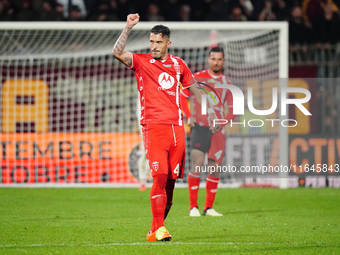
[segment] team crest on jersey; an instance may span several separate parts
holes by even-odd
[[[159,162],[155,161],[153,162],[152,163],[152,168],[155,172],[156,171],[159,169]]]
[[[173,77],[167,73],[165,72],[164,72],[160,74],[158,78],[158,81],[162,88],[167,89],[169,89],[174,85],[175,81],[174,77]]]
[[[151,63],[155,63],[156,60],[155,59],[151,59],[150,62]]]

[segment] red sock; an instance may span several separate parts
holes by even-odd
[[[166,206],[167,198],[166,189],[167,175],[165,174],[158,174],[160,175],[155,175],[153,178],[153,183],[150,194],[151,207],[153,218],[152,222],[151,231],[152,232],[156,231],[160,227],[164,226],[164,215]]]
[[[173,193],[175,185],[175,180],[171,179],[168,179],[166,184],[166,188],[167,200],[166,206],[164,214],[164,220],[165,220],[170,210],[172,205]]]
[[[189,173],[188,180],[189,195],[190,203],[190,210],[194,207],[198,207],[197,201],[200,182],[200,175]]]
[[[216,194],[219,180],[219,178],[215,178],[211,177],[208,176],[206,180],[206,195],[205,210],[208,208],[213,208],[213,204],[215,199]]]
[[[150,231],[151,231],[151,233],[155,232],[157,229],[156,228],[156,224],[154,218],[154,216],[152,219],[152,223]]]

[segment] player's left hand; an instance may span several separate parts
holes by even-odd
[[[221,125],[217,123],[214,122],[215,119],[217,119],[217,117],[215,113],[213,112],[214,113],[210,113],[208,117],[208,123],[210,128],[209,129],[213,132],[211,133],[215,133],[219,131],[220,131],[221,127]]]

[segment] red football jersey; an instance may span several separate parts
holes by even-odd
[[[233,101],[232,93],[228,89],[218,88],[215,87],[216,84],[233,84],[222,74],[217,77],[214,76],[209,73],[208,69],[195,73],[194,76],[198,82],[204,82],[215,90],[213,91],[207,87],[201,85],[199,86],[209,91],[214,97],[216,101],[211,100],[210,95],[206,95],[209,101],[216,114],[218,119],[226,119],[229,121],[234,118],[232,111]],[[193,111],[195,111],[190,113],[195,119],[197,124],[201,126],[209,126],[208,121],[208,115],[202,115],[201,105],[200,105],[194,96],[192,101],[194,105]],[[191,92],[187,89],[183,89],[182,94],[187,98],[189,98]],[[229,110],[228,115],[225,115],[224,104],[227,103]],[[223,105],[219,102],[219,98],[216,96],[214,91],[216,91],[221,100]],[[217,103],[215,106],[215,101]]]
[[[151,54],[133,54],[133,61],[132,68],[135,72],[138,89],[140,94],[141,114],[140,125],[151,123],[156,124],[166,124],[183,125],[183,120],[180,102],[180,85],[181,83],[183,88],[188,88],[191,84],[193,76],[190,70],[182,58],[168,54],[167,60],[163,61],[154,59]]]

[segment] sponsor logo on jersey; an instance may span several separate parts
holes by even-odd
[[[169,89],[174,85],[175,81],[174,77],[173,77],[167,73],[165,72],[164,72],[160,74],[158,78],[158,81],[161,87],[165,89]]]
[[[155,161],[153,162],[152,163],[152,168],[154,171],[158,171],[159,167],[159,162]]]

